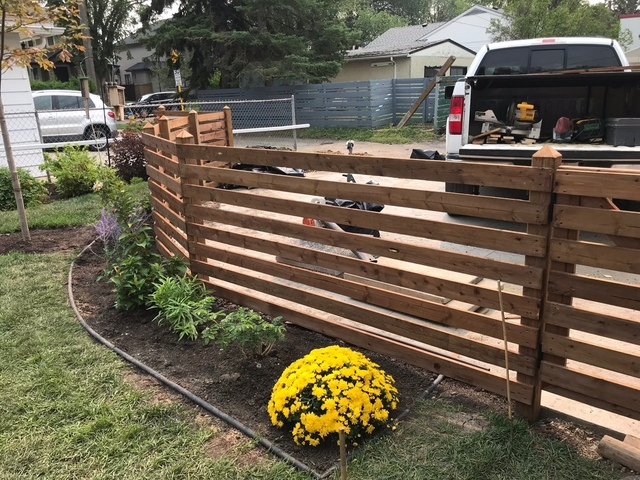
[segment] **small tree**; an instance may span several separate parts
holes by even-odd
[[[75,2],[50,7],[42,5],[38,0],[0,0],[0,14],[1,18],[0,35],[0,51],[2,55],[0,78],[0,92],[2,83],[2,78],[5,72],[15,67],[20,68],[28,67],[33,62],[37,63],[41,69],[49,70],[55,66],[49,56],[52,51],[58,52],[58,58],[63,61],[69,61],[71,57],[70,49],[74,43],[82,39],[81,29],[77,22],[78,14]],[[4,112],[4,102],[0,94],[0,127],[19,215],[23,240],[29,242],[30,238],[22,193],[11,146],[11,142]],[[7,39],[10,34],[17,34],[26,39],[36,36],[34,28],[52,27],[62,21],[67,27],[66,33],[57,44],[49,46],[32,46],[24,49],[21,45],[12,46],[8,44]],[[73,46],[80,51],[84,49],[80,46]]]

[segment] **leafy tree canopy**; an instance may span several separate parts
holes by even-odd
[[[147,45],[155,49],[157,54],[168,57],[172,49],[187,55],[192,73],[190,80],[190,88],[208,88],[211,77],[219,71],[219,86],[223,88],[253,85],[272,84],[277,81],[286,83],[303,82],[318,83],[334,76],[339,72],[345,51],[350,48],[356,39],[339,15],[338,3],[334,0],[291,0],[284,2],[276,0],[188,0],[183,2],[174,18],[166,21],[146,41]],[[151,9],[146,12],[145,19],[152,18],[153,11],[162,12],[164,0],[152,0]]]
[[[640,2],[637,0],[608,0],[604,3],[608,6],[607,7],[617,13],[622,14],[630,14],[638,12],[640,9]]]
[[[597,36],[617,39],[620,32],[618,16],[603,4],[590,5],[586,0],[510,0],[504,7],[504,21],[492,20],[489,31],[495,41],[554,36]]]

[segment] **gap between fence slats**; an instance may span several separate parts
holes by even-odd
[[[508,283],[520,284],[540,288],[542,275],[542,269],[449,251],[418,246],[397,241],[390,241],[380,238],[375,238],[363,235],[318,228],[313,228],[300,224],[266,218],[262,218],[243,213],[203,207],[189,206],[186,213],[204,220],[286,236],[333,246],[387,257],[427,266],[495,279],[500,279]]]
[[[411,189],[407,188],[392,187],[295,177],[222,168],[207,165],[200,167],[181,165],[181,174],[186,178],[198,178],[218,183],[239,184],[247,187],[262,188],[300,194],[333,198],[348,198],[352,200],[367,201],[387,205],[399,205],[403,207],[445,212],[455,206],[456,212],[466,211],[473,215],[481,215],[486,218],[529,223],[543,223],[547,217],[547,210],[541,205],[521,200],[476,196],[437,192],[416,188]],[[205,199],[207,194],[203,190],[202,194]],[[215,195],[215,191],[208,194]],[[225,160],[219,157],[218,161]]]
[[[348,225],[434,240],[445,241],[524,255],[544,256],[543,245],[546,239],[520,232],[449,223],[402,215],[398,215],[325,205],[287,198],[277,198],[264,194],[256,194],[246,190],[234,191],[204,187],[184,186],[183,191],[195,198],[259,210],[329,221],[342,225]]]
[[[640,321],[636,321],[604,314],[600,312],[590,311],[584,308],[579,309],[571,306],[549,302],[548,309],[547,323],[556,325],[585,332],[603,337],[635,344],[640,346]]]
[[[249,231],[245,234],[219,225],[215,228],[206,226],[197,225],[193,227],[198,236],[211,240],[276,256],[325,268],[337,270],[394,285],[436,295],[446,296],[459,301],[496,309],[500,308],[497,291],[477,285],[458,282],[407,270],[386,266],[381,263],[372,263],[316,249],[284,243],[281,239],[264,239],[256,235],[254,231]],[[505,311],[513,314],[536,316],[538,312],[538,301],[532,298],[506,292],[502,292]],[[501,334],[498,326],[494,332]]]
[[[450,162],[439,160],[425,160],[382,157],[340,155],[247,148],[240,149],[225,147],[206,147],[199,145],[180,145],[180,156],[187,158],[198,158],[206,161],[224,159],[226,162],[297,168],[309,170],[359,174],[444,182],[455,182],[524,190],[545,191],[552,187],[550,170],[542,168],[507,165],[477,164],[465,163],[463,167],[456,162]]]
[[[371,286],[358,283],[354,281],[269,260],[258,258],[261,252],[255,252],[253,256],[243,255],[226,246],[224,250],[218,247],[192,244],[190,248],[203,257],[272,275],[287,280],[352,298],[360,302],[365,302],[449,327],[465,329],[498,339],[502,337],[501,322],[478,313],[452,309],[438,303]],[[534,345],[535,330],[515,324],[508,324],[508,331],[513,342],[529,345]],[[322,310],[331,306],[332,302],[331,297],[321,293],[319,296],[317,309]],[[503,353],[496,353],[498,362],[503,360]],[[384,314],[386,321],[396,322]],[[332,313],[337,313],[338,309],[331,309]],[[408,329],[412,320],[407,320]],[[385,329],[384,325],[377,328]],[[370,313],[374,318],[376,313]],[[368,323],[365,319],[362,323]]]
[[[245,305],[273,316],[280,315],[284,316],[292,323],[337,338],[343,339],[349,343],[383,354],[388,355],[401,361],[437,372],[501,395],[506,395],[506,387],[504,377],[464,363],[457,362],[444,356],[429,352],[346,324],[333,315],[334,321],[327,317],[320,319],[314,317],[310,308],[271,296],[266,300],[267,295],[250,287],[244,287],[216,278],[219,267],[215,264],[200,264],[198,268],[199,273],[204,273],[214,277],[204,281],[219,295],[231,301],[241,302]],[[511,380],[511,393],[514,400],[524,402],[531,400],[531,388]],[[235,276],[242,279],[244,285],[252,285],[262,280],[249,276]],[[268,291],[269,282],[262,281]],[[240,289],[242,293],[238,294],[236,289]]]

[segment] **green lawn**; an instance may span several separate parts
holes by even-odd
[[[0,469],[0,480],[41,478],[52,479],[90,478],[101,479],[306,479],[310,476],[295,471],[285,463],[260,450],[260,462],[242,462],[242,451],[231,451],[228,456],[212,458],[206,455],[206,443],[220,434],[195,422],[193,411],[179,402],[156,403],[148,393],[139,391],[124,380],[123,373],[130,368],[114,354],[92,341],[78,323],[66,300],[66,277],[72,257],[64,254],[39,255],[13,253],[0,256]],[[430,400],[424,401],[395,432],[366,443],[349,464],[349,480],[412,479],[507,479],[511,480],[570,479],[617,479],[621,476],[607,464],[583,458],[568,446],[533,433],[524,422],[516,422],[511,429],[507,418],[480,411],[488,427],[473,432],[447,420],[456,418],[461,409],[453,400]],[[97,218],[100,206],[96,196],[82,198],[29,209],[31,228],[91,224]],[[15,212],[2,212],[0,218],[2,232],[19,231],[19,224],[8,221]]]

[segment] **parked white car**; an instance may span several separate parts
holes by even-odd
[[[112,109],[104,104],[98,95],[90,94],[89,101],[89,118],[87,118],[84,100],[80,91],[68,90],[41,90],[32,92],[42,137],[45,143],[63,142],[74,140],[94,140],[95,144],[90,145],[90,149],[101,150],[106,149],[109,138],[114,138],[117,134],[117,127],[115,115]]]

